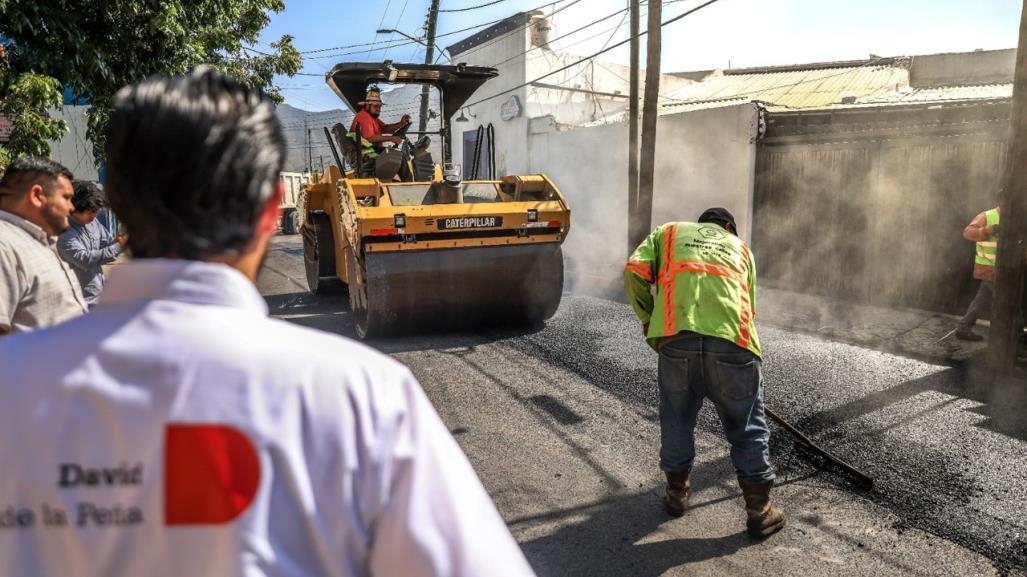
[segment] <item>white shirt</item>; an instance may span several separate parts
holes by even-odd
[[[117,266],[95,312],[50,329],[15,335],[0,341],[0,576],[255,576],[432,575],[531,576],[532,572],[467,461],[407,368],[356,342],[268,318],[265,302],[245,276],[225,265],[178,261],[142,260]]]
[[[82,314],[88,310],[78,280],[69,266],[58,255],[56,248],[56,237],[49,237],[41,227],[15,214],[0,209],[0,327],[10,332],[21,332],[53,325]]]

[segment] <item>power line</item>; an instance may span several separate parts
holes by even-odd
[[[439,10],[439,13],[452,13],[469,11],[487,7],[495,5],[507,0],[493,0],[493,1],[483,4],[463,8],[455,9]]]
[[[408,4],[408,0],[404,0],[404,2],[399,15],[397,18],[396,23],[393,27],[394,30],[399,28],[399,24],[404,14]],[[390,47],[386,47],[383,53],[383,60],[388,52],[389,48]],[[395,31],[390,34],[390,41],[395,35]]]
[[[557,41],[568,37],[608,19],[627,12],[629,8],[625,8],[609,14],[601,18],[567,33],[561,35],[548,41],[547,45]],[[604,30],[596,34],[561,48],[565,49],[600,36],[611,30],[616,30],[623,26],[623,21],[617,27],[604,29]],[[497,67],[528,53],[533,50],[538,50],[543,47],[534,46],[499,63],[492,65],[492,67]],[[569,8],[578,2],[572,2],[572,3],[555,10],[548,15],[550,18],[564,9]],[[474,47],[477,49],[499,42],[499,38],[491,42]],[[681,2],[686,0],[670,0],[663,3],[665,5]],[[641,4],[647,4],[647,0],[643,0]],[[526,29],[530,24],[520,30]]]
[[[356,48],[371,46],[381,43],[381,42],[376,41],[374,42],[367,42],[317,49],[306,51],[300,51],[301,55],[311,54]],[[407,44],[411,41],[405,40],[391,40],[387,43],[403,44]]]
[[[567,33],[561,35],[548,41],[547,44],[552,44],[555,42],[568,37],[593,26],[603,21],[621,14],[627,12],[630,8],[625,8],[609,14],[601,18]],[[618,29],[624,25],[623,19],[616,27],[605,29],[596,34],[562,47],[561,51],[571,47],[601,36],[609,31]],[[534,46],[494,65],[493,63],[492,67],[497,67],[532,51],[541,49],[541,47]],[[681,2],[686,0],[670,0],[663,3],[664,6]],[[643,1],[642,4],[646,4],[649,2]]]
[[[567,65],[542,75],[532,80],[506,90],[464,105],[466,107],[470,107],[499,97],[508,93],[530,85],[533,83],[573,67],[586,61],[594,59],[600,55],[619,47],[629,42],[631,37],[601,50],[589,56]],[[694,8],[665,21],[660,24],[662,28],[719,1],[720,0],[708,0],[708,1]],[[649,31],[642,31],[636,37],[641,37],[647,35]]]
[[[436,38],[446,37],[496,24],[504,21],[509,18],[506,17],[474,25],[464,28],[436,35]],[[304,51],[300,54],[310,54],[326,52],[331,52],[337,50],[346,50],[352,48],[358,48],[366,46],[374,46],[378,42],[368,42],[364,43],[354,44]],[[525,11],[530,12],[541,10],[545,8],[569,0],[556,0],[555,2],[551,1]],[[398,47],[417,43],[412,41],[407,40],[390,44],[390,47]],[[331,55],[330,57],[344,56],[346,55],[364,53],[362,50],[357,52],[346,53]],[[373,49],[371,52],[378,51]]]
[[[474,46],[473,49],[477,51],[496,44],[504,40],[504,37],[512,31],[507,31],[506,33],[490,41]],[[570,3],[564,5],[551,11],[547,17],[551,17],[568,8],[582,1],[583,0],[571,0]],[[530,21],[514,31],[518,32],[522,32],[531,26],[531,22]]]
[[[378,26],[376,30],[381,29],[387,14],[391,5],[391,0],[387,0],[387,2],[381,18]],[[377,40],[377,36],[376,35],[374,40],[371,45],[373,47]]]

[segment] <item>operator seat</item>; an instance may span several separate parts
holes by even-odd
[[[375,158],[363,158],[361,145],[359,141],[360,137],[360,132],[359,125],[355,127],[356,129],[354,138],[349,137],[344,127],[341,123],[336,123],[331,130],[339,146],[344,161],[354,170],[355,174],[358,178],[372,177],[375,172]]]

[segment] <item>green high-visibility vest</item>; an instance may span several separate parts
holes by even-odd
[[[998,236],[992,233],[987,240],[976,243],[976,254],[975,263],[978,265],[994,267],[997,253],[997,246]],[[999,210],[996,208],[985,212],[986,220],[988,226],[994,226],[999,224],[1000,219]]]
[[[373,144],[365,138],[361,137],[359,142],[361,143],[362,151],[362,156],[365,158],[377,158],[379,153],[375,150]],[[345,135],[356,143],[357,134],[354,132],[349,132]]]
[[[686,330],[709,336],[723,338],[761,357],[760,343],[754,322],[756,273],[754,260],[749,249],[742,240],[716,224],[681,222],[666,224],[656,229],[634,252],[625,266],[624,275],[629,301],[642,323],[648,324],[647,341],[655,350],[662,339]],[[656,288],[655,299],[651,290],[654,284]]]

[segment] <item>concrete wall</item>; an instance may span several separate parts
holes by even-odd
[[[530,173],[527,140],[531,119],[552,116],[558,124],[580,125],[612,119],[626,112],[629,87],[629,69],[625,66],[588,60],[555,74],[541,78],[551,71],[573,64],[583,57],[574,54],[553,52],[550,48],[532,47],[532,26],[519,26],[513,30],[456,55],[452,61],[498,68],[499,76],[483,85],[469,101],[474,102],[483,98],[502,93],[499,97],[467,108],[476,117],[465,123],[453,123],[453,161],[462,163],[464,132],[475,130],[478,125],[493,124],[496,132],[496,153],[497,175]],[[661,78],[661,94],[673,93],[692,83],[689,79],[664,74]],[[501,106],[515,95],[521,106],[521,115],[511,120],[501,120]],[[536,85],[519,86],[539,78],[539,84],[565,88],[555,88]],[[640,73],[644,90],[644,69]]]
[[[630,70],[627,66],[590,60],[576,64],[582,57],[576,54],[534,50],[528,54],[525,64],[528,79],[540,78],[552,71],[568,66],[566,70],[544,77],[528,89],[528,111],[532,117],[551,115],[561,124],[583,125],[616,117],[627,110],[630,79]],[[669,75],[661,75],[660,92],[665,101],[667,95],[677,92],[694,83],[690,80]],[[640,94],[644,93],[645,69],[640,70]],[[564,88],[549,88],[545,86],[556,86]]]
[[[1012,49],[913,56],[910,69],[910,85],[914,87],[961,85],[973,85],[1012,82],[1015,68],[1016,50]]]
[[[68,131],[60,141],[52,143],[51,158],[69,168],[77,179],[95,181],[99,180],[98,174],[92,151],[92,145],[86,137],[87,131],[87,124],[86,113],[90,106],[81,106],[67,105],[61,109],[48,111],[52,117],[64,120],[68,126]]]
[[[530,172],[547,174],[563,192],[572,209],[571,231],[564,245],[568,288],[573,291],[617,297],[621,294],[621,270],[627,255],[627,127],[623,123],[559,131],[553,119],[533,119],[529,136]],[[653,227],[669,221],[694,220],[706,207],[723,206],[734,212],[742,237],[748,240],[752,232],[752,210],[755,167],[755,138],[759,114],[754,104],[742,105],[662,116],[658,120],[657,137],[656,180],[654,194]]]
[[[497,175],[523,173],[527,171],[527,135],[528,119],[523,108],[527,91],[522,87],[477,105],[467,107],[469,122],[451,122],[453,163],[463,163],[463,141],[465,132],[474,130],[480,125],[494,124]],[[530,38],[528,28],[518,28],[457,55],[453,59],[454,63],[464,63],[471,65],[497,67],[499,76],[485,83],[471,98],[472,102],[507,91],[525,82],[524,57],[520,55],[528,49]],[[519,117],[506,121],[501,119],[501,107],[513,95],[521,102],[522,112]],[[461,114],[457,110],[454,119]]]

